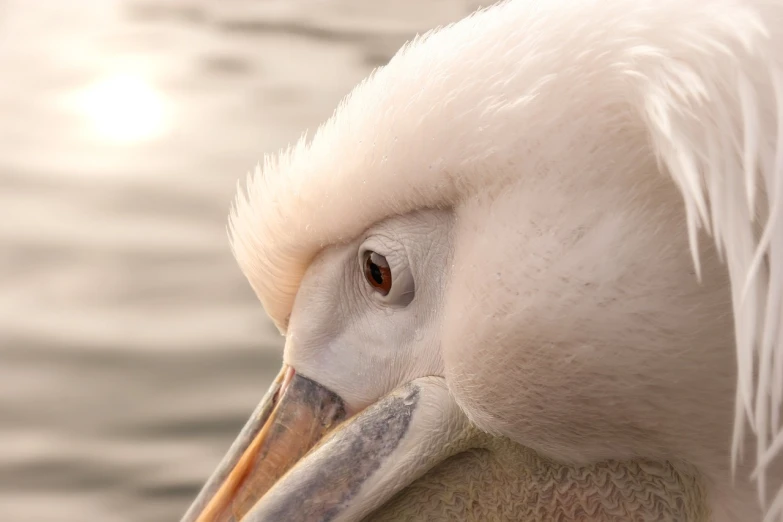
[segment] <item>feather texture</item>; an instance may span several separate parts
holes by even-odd
[[[671,464],[645,461],[606,462],[579,468],[559,465],[502,438],[486,442],[483,447],[459,454],[442,464],[401,492],[379,511],[366,518],[364,522],[453,521],[479,522],[502,520],[516,520],[530,522],[623,522],[672,521],[707,522],[710,516],[703,483],[692,470],[681,469]]]

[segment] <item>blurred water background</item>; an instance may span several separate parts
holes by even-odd
[[[100,520],[104,522],[177,520],[227,448],[279,368],[282,343],[234,263],[227,242],[226,217],[238,181],[268,152],[276,151],[328,117],[339,100],[373,68],[386,62],[399,46],[418,32],[462,18],[480,3],[467,0],[0,0],[0,521],[29,522]]]

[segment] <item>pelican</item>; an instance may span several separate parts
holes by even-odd
[[[183,519],[190,521],[526,520],[649,520],[732,521],[777,520],[783,512],[780,417],[783,381],[783,0],[521,0],[504,2],[415,39],[352,91],[318,132],[259,165],[232,207],[230,231],[234,255],[269,316],[286,338],[281,373]]]

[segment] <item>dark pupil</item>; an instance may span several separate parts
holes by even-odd
[[[379,285],[383,285],[383,276],[381,271],[378,265],[370,261],[370,273],[373,280]]]

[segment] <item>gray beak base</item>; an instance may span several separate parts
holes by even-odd
[[[208,522],[353,521],[360,520],[443,460],[469,447],[474,432],[450,396],[442,378],[425,377],[404,385],[344,423],[347,409],[339,397],[316,382],[299,375],[285,366],[217,469],[183,518],[181,522]]]
[[[311,380],[296,374],[292,368],[284,367],[216,470],[206,484],[183,518],[181,522],[230,522],[241,520],[257,501],[327,433],[346,418],[344,403],[337,395]]]
[[[329,435],[278,481],[244,518],[243,522],[299,521],[306,522],[329,521],[336,522],[359,521],[388,501],[391,497],[447,458],[471,447],[476,433],[451,398],[442,378],[425,377],[404,385],[343,424]]]

